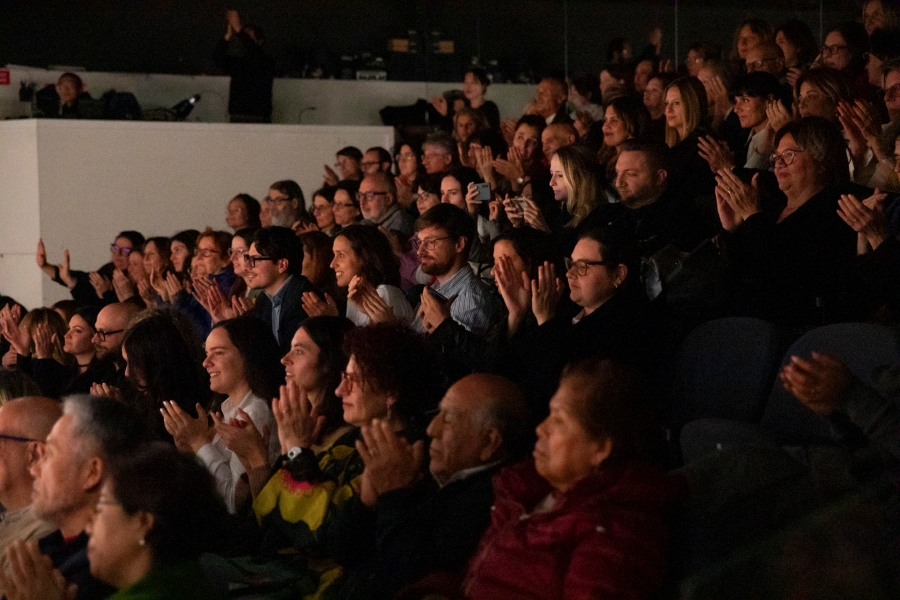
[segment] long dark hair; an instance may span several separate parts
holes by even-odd
[[[344,349],[343,344],[345,336],[354,326],[352,322],[344,317],[326,316],[308,318],[301,326],[319,350],[318,363],[317,367],[319,375],[325,382],[325,393],[319,413],[326,418],[323,434],[329,434],[344,424],[342,401],[335,395],[335,391],[340,384],[342,372],[346,366],[349,358]]]
[[[219,322],[212,329],[221,328],[227,332],[232,343],[238,350],[244,362],[244,374],[252,393],[269,403],[278,393],[279,386],[284,383],[284,370],[280,363],[279,347],[270,328],[261,321],[251,316],[244,316]]]
[[[363,225],[351,225],[341,230],[337,235],[346,239],[355,253],[359,256],[362,265],[360,274],[373,286],[385,284],[400,287],[399,262],[384,234],[375,227]]]

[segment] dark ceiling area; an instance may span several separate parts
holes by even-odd
[[[244,2],[223,2],[208,0],[76,0],[62,1],[0,0],[0,64],[80,66],[88,70],[188,74],[216,73],[211,58],[213,46],[225,31],[225,8],[234,8],[266,32],[266,48],[275,58],[280,76],[303,77],[318,73],[333,77],[353,77],[358,69],[383,67],[390,79],[443,80],[455,78],[476,58],[507,81],[528,80],[550,71],[595,72],[603,66],[607,42],[618,36],[630,38],[639,53],[650,26],[662,27],[664,55],[676,57],[675,33],[680,50],[695,39],[710,38],[730,48],[734,27],[749,16],[765,18],[775,25],[793,17],[806,21],[817,35],[821,26],[859,17],[859,4],[853,0],[766,0],[733,2],[704,0],[635,0],[630,2],[593,0],[327,0]],[[409,40],[415,52],[388,52],[390,39]],[[433,53],[439,41],[452,41],[452,53]]]

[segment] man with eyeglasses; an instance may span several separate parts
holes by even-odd
[[[364,221],[400,235],[405,241],[413,232],[414,218],[402,209],[396,200],[397,196],[396,186],[390,174],[382,172],[376,172],[366,176],[361,183],[357,196]]]
[[[745,64],[747,73],[758,72],[767,72],[778,78],[783,85],[787,83],[785,77],[786,73],[783,50],[778,45],[773,42],[764,42],[755,46],[748,50],[745,56]]]
[[[451,204],[442,203],[431,208],[416,221],[416,233],[413,243],[421,263],[421,270],[434,278],[433,283],[422,292],[421,300],[413,327],[420,332],[432,334],[446,321],[454,321],[467,330],[477,335],[483,335],[493,321],[499,308],[497,299],[478,278],[467,263],[472,242],[477,234],[474,222],[465,211]]]
[[[270,185],[269,194],[263,199],[267,206],[272,226],[291,227],[298,219],[300,213],[306,210],[304,195],[300,186],[294,180],[281,180]]]
[[[62,407],[63,415],[55,422],[46,438],[45,449],[31,467],[34,482],[31,495],[34,514],[56,526],[56,530],[38,541],[11,545],[6,554],[18,567],[11,570],[4,579],[19,591],[10,597],[32,599],[69,597],[63,593],[72,584],[77,586],[76,600],[98,600],[109,597],[116,590],[91,575],[87,547],[89,537],[86,531],[92,519],[102,485],[111,460],[128,456],[148,439],[146,425],[139,415],[124,403],[108,398],[80,395],[66,397]]]
[[[306,292],[314,292],[324,301],[322,293],[302,274],[302,269],[304,253],[302,243],[290,228],[272,226],[260,229],[245,258],[248,270],[247,281],[250,287],[264,291],[257,298],[253,314],[270,328],[284,355],[290,348],[291,339],[308,316],[302,305],[302,295]]]
[[[424,142],[422,148],[422,163],[427,174],[432,174],[447,172],[452,166],[458,162],[456,157],[457,149],[457,145],[451,136],[445,133],[435,133],[428,136]]]
[[[31,469],[44,453],[46,437],[62,413],[59,402],[45,397],[23,397],[5,402],[0,408],[0,502],[6,510],[0,525],[0,568],[5,572],[10,568],[5,552],[14,541],[27,541],[40,538],[52,532],[56,528],[35,515],[32,506],[32,489],[34,481]],[[7,591],[0,586],[0,595]]]
[[[389,173],[393,162],[390,154],[384,147],[372,147],[367,150],[363,156],[360,166],[363,174],[367,175],[379,172]]]
[[[98,369],[99,377],[94,383],[104,384],[121,389],[128,385],[125,370],[126,365],[121,352],[125,332],[132,317],[142,310],[136,304],[128,302],[110,304],[104,307],[98,314],[95,326],[95,333],[92,339],[96,351],[96,355],[102,364]]]

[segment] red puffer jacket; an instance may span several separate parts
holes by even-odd
[[[535,470],[532,460],[505,469],[494,479],[495,497],[491,525],[482,538],[478,551],[470,563],[465,585],[466,596],[472,600],[506,598],[527,599],[645,599],[659,588],[665,574],[667,534],[665,513],[684,493],[685,486],[681,481],[643,463],[603,464],[598,473],[578,482],[567,493],[558,494],[553,509],[542,513],[529,512],[554,489]]]

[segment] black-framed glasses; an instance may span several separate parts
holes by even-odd
[[[99,329],[98,328],[95,332],[97,336],[100,341],[106,341],[107,336],[116,334],[121,333],[125,331],[125,329],[106,331]]]
[[[567,272],[575,269],[576,274],[579,276],[587,276],[590,266],[604,266],[609,265],[607,261],[572,260],[571,258],[565,258],[564,261]]]
[[[773,153],[770,157],[769,161],[771,166],[774,167],[780,162],[787,166],[791,165],[797,154],[806,152],[803,150],[798,149],[796,150],[787,150],[781,153]]]
[[[128,247],[122,247],[115,244],[110,244],[110,250],[115,254],[127,256],[131,253],[133,249]]]
[[[847,45],[834,44],[836,45],[821,45],[821,51],[823,55],[832,55],[836,54],[841,51],[848,49]]]
[[[272,197],[268,195],[264,199],[265,202],[270,203],[281,203],[288,202],[292,199],[286,196],[276,197]]]
[[[6,434],[0,434],[0,440],[5,440],[17,442],[22,442],[26,443],[31,442],[35,442],[40,441],[35,439],[17,436],[14,436]]]
[[[428,251],[433,251],[435,247],[437,242],[443,240],[447,239],[451,239],[451,236],[443,236],[445,237],[432,238],[428,238],[424,240],[420,240],[418,237],[412,239],[412,245],[417,252],[422,246]]]
[[[256,255],[245,254],[244,259],[247,264],[250,268],[254,268],[257,262],[262,261],[275,261],[276,259],[272,257]]]
[[[377,196],[387,195],[389,192],[381,191],[369,191],[367,192],[357,192],[356,197],[359,202],[365,201],[369,202],[373,200]]]

